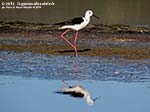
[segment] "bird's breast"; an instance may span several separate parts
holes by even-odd
[[[85,27],[89,24],[89,20],[84,19],[84,22],[81,23],[81,25],[79,25],[79,30],[84,28]]]

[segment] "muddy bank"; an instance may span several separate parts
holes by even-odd
[[[31,23],[23,22],[19,21],[9,22],[0,21],[0,29],[1,33],[6,33],[6,32],[10,33],[11,31],[11,33],[22,32],[34,32],[39,33],[37,32],[45,33],[49,31],[55,31],[56,33],[56,29],[60,26],[55,25],[39,23]],[[113,25],[97,24],[91,24],[93,25],[88,25],[87,27],[82,30],[82,32],[94,32],[101,33],[99,32],[104,33],[131,33],[129,34],[134,33],[148,33],[149,35],[150,31],[150,26],[148,25],[138,25],[134,26],[118,24]]]
[[[115,56],[134,59],[150,59],[150,27],[148,26],[144,26],[116,25],[106,25],[101,24],[97,25],[90,25],[81,31],[79,33],[78,43],[77,43],[79,55],[94,56],[105,56],[110,57]],[[46,54],[61,55],[73,55],[74,53],[73,49],[69,46],[61,39],[60,38],[60,34],[65,30],[58,30],[58,26],[54,26],[47,24],[39,24],[20,22],[0,22],[0,49],[1,51],[5,50],[19,52],[29,52]],[[72,31],[65,36],[71,41],[72,41],[73,37],[75,33],[76,32]]]
[[[98,47],[93,48],[89,48],[82,46],[84,47],[78,47],[78,51],[79,55],[92,56],[99,56],[116,57],[121,57],[131,59],[150,59],[150,48],[138,48],[120,47],[121,48],[115,47],[104,47],[96,48]],[[17,52],[25,52],[40,53],[45,54],[62,55],[74,55],[74,51],[68,46],[55,46],[44,44],[28,44],[24,45],[0,45],[0,50],[14,51]]]

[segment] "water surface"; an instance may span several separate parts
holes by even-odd
[[[64,96],[57,94],[54,93],[54,91],[59,90],[64,86],[59,80],[43,80],[39,79],[39,80],[31,78],[22,78],[14,76],[0,76],[0,102],[1,106],[0,111],[5,112],[15,111],[16,112],[30,112],[37,111],[35,112],[50,111],[55,111],[57,112],[64,111],[68,112],[73,111],[71,112],[81,111],[92,112],[90,111],[96,112],[100,111],[125,112],[149,112],[150,110],[149,104],[150,102],[150,88],[149,90],[150,83],[136,83],[138,82],[132,83],[128,83],[109,81],[80,81],[79,83],[87,89],[89,90],[93,98],[99,96],[101,97],[95,102],[93,106],[88,106],[84,100],[82,99],[76,99],[68,96]],[[68,81],[68,83],[72,84],[76,84],[75,83],[74,81]]]
[[[149,103],[150,105],[150,60],[131,60],[114,57],[107,58],[101,57],[95,57],[79,56],[78,59],[72,56],[60,56],[46,55],[27,53],[18,53],[7,51],[1,51],[0,54],[0,104],[0,111],[4,112],[8,112],[12,111],[17,112],[32,112],[34,111],[38,112],[49,111],[64,111],[68,112],[73,111],[73,112],[82,111],[90,112],[92,111],[96,112],[98,111],[127,112],[149,112],[150,110]],[[80,85],[87,89],[90,93],[93,98],[100,97],[94,104],[93,106],[88,106],[84,99],[79,99],[64,95],[56,94],[55,91],[59,91],[65,86],[61,81],[64,80],[71,85]]]
[[[62,56],[44,55],[40,54],[24,53],[20,53],[0,51],[0,74],[3,75],[16,76],[29,77],[33,77],[45,79],[55,79],[76,80],[74,79],[83,80],[114,80],[134,82],[135,81],[139,82],[144,81],[149,81],[150,79],[150,60],[148,59],[142,60],[129,60],[117,57],[110,57],[105,58],[101,57],[97,57],[79,56],[80,57],[76,58],[73,56]]]

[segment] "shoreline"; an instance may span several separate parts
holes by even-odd
[[[104,25],[100,24],[102,25],[91,25],[84,29],[79,32],[79,36],[77,41],[78,55],[87,56],[92,56],[113,57],[119,57],[131,59],[150,59],[150,28],[144,27],[138,27],[126,25]],[[60,37],[60,34],[65,30],[58,30],[58,26],[54,26],[43,24],[37,24],[21,22],[0,22],[0,51],[4,51],[27,52],[38,53],[51,55],[74,55],[74,53],[73,49],[64,42]],[[71,41],[72,41],[74,35],[74,31],[70,31],[65,37]]]

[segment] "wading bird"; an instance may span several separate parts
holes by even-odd
[[[54,25],[58,25],[62,26],[58,29],[67,29],[66,31],[61,34],[61,38],[65,40],[75,51],[75,56],[77,57],[78,55],[77,50],[76,43],[78,36],[78,31],[88,25],[90,21],[90,17],[93,16],[97,18],[98,19],[100,18],[93,14],[93,11],[89,10],[88,10],[85,12],[85,16],[83,17],[79,17],[71,19],[71,20],[58,23],[52,24]],[[73,43],[72,43],[67,39],[64,37],[65,34],[71,30],[69,29],[75,30],[76,32],[75,37]]]
[[[61,91],[57,91],[55,92],[61,94],[65,95],[69,95],[76,98],[84,98],[86,101],[88,105],[93,105],[94,103],[99,97],[97,97],[93,99],[92,99],[90,94],[88,90],[83,87],[79,85],[74,86],[70,86],[67,82],[62,81],[67,87],[62,89]]]

